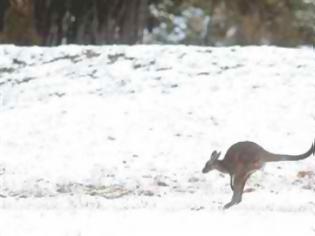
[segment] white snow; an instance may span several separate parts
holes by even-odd
[[[232,196],[227,176],[214,171],[206,175],[201,175],[201,170],[213,150],[221,150],[224,154],[228,147],[237,141],[250,140],[258,143],[268,150],[276,153],[299,154],[308,150],[315,137],[315,51],[307,48],[291,49],[272,47],[243,47],[213,48],[178,46],[63,46],[54,48],[28,47],[0,46],[0,235],[140,235],[202,234],[237,235],[315,235],[315,176],[298,177],[300,171],[315,172],[315,156],[299,162],[268,163],[263,170],[254,174],[247,183],[247,187],[255,190],[244,194],[242,203],[226,211],[221,208]]]

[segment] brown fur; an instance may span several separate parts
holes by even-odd
[[[274,154],[267,151],[262,148],[262,147],[255,143],[246,141],[247,142],[240,142],[233,145],[229,148],[223,160],[217,160],[220,154],[215,151],[212,154],[210,160],[206,164],[202,171],[204,174],[214,169],[218,170],[224,173],[228,173],[230,176],[230,186],[233,191],[233,195],[232,199],[229,203],[224,206],[225,209],[230,207],[241,202],[245,184],[250,175],[264,166],[266,162],[285,161],[295,161],[304,159],[315,153],[315,144],[312,144],[311,148],[306,152],[300,155],[290,155]]]

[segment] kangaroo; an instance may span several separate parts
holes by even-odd
[[[264,149],[259,145],[253,142],[246,141],[244,142],[239,142],[232,145],[228,150],[223,160],[218,160],[221,153],[214,150],[210,158],[206,163],[202,171],[204,174],[214,169],[224,173],[228,173],[230,176],[230,186],[233,192],[232,200],[224,206],[224,209],[228,209],[228,208],[241,202],[244,188],[246,182],[252,173],[260,169],[264,166],[266,162],[289,161],[296,161],[304,159],[312,155],[315,155],[315,141],[312,145],[310,149],[306,152],[300,155],[292,155],[274,154],[269,152]]]

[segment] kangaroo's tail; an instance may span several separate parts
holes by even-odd
[[[312,155],[315,155],[315,141],[314,141],[309,150],[306,152],[302,154],[298,155],[290,155],[274,154],[270,153],[268,156],[267,161],[271,162],[282,161],[295,161],[304,159]]]

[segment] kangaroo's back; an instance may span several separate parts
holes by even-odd
[[[260,154],[264,154],[265,150],[259,145],[253,142],[247,141],[243,141],[245,142],[239,142],[232,145],[228,150],[224,158],[224,159],[228,160],[232,162],[245,161],[252,161],[262,157],[258,157],[263,155]]]
[[[304,159],[312,155],[315,155],[315,141],[311,146],[308,151],[304,153],[299,155],[277,154],[272,153],[266,150],[259,145],[253,142],[246,141],[244,142],[240,142],[236,143],[229,148],[224,158],[226,161],[234,163],[241,162],[252,162],[260,160],[264,162],[287,161],[295,161],[299,160]]]
[[[222,161],[223,163],[229,171],[230,173],[235,174],[238,172],[243,171],[250,171],[256,169],[258,169],[262,167],[266,161],[264,160],[265,158],[268,154],[261,146],[253,142],[246,141],[244,142],[240,142],[236,143],[229,148],[223,160]]]

